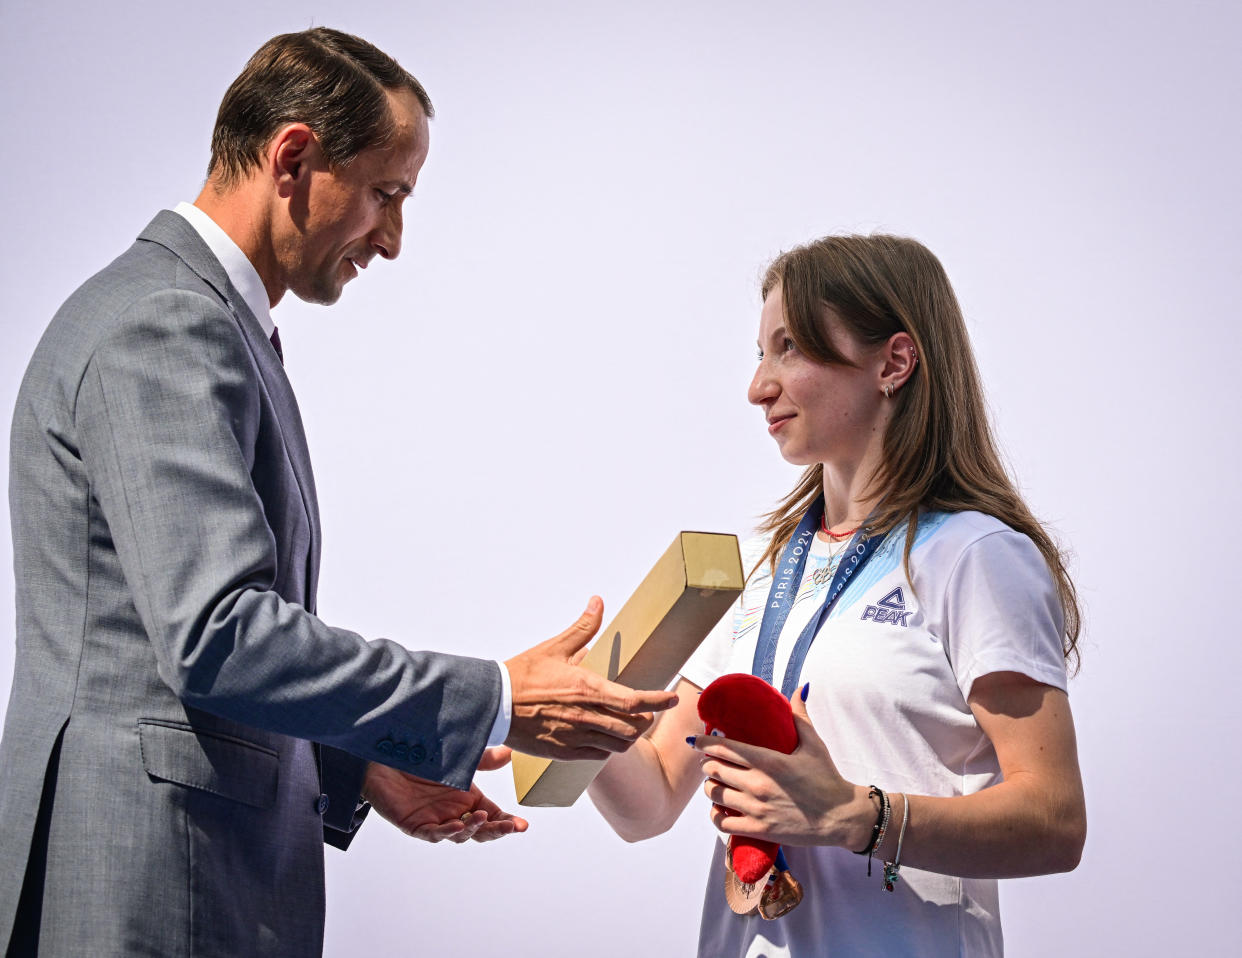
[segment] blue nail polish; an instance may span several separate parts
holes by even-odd
[[[802,687],[801,693],[801,699],[804,703],[807,699],[809,691],[809,682]]]
[[[688,736],[686,739],[687,744],[694,748],[696,741],[696,736]]]

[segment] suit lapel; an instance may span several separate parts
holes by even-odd
[[[254,359],[261,381],[273,404],[285,449],[297,482],[311,530],[307,562],[307,608],[314,613],[320,555],[321,534],[316,493],[306,437],[295,395],[283,366],[258,320],[228,278],[226,271],[190,224],[182,217],[170,211],[161,211],[138,238],[164,246],[179,257],[196,275],[213,288],[233,315]]]

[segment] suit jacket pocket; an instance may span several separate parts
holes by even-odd
[[[275,751],[240,738],[196,728],[186,723],[140,718],[138,728],[144,769],[152,778],[201,790],[260,809],[272,808],[276,801],[279,772],[279,757]]]

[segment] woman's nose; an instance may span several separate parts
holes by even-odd
[[[747,395],[748,401],[753,404],[759,405],[775,397],[779,391],[766,363],[761,361],[748,388]]]

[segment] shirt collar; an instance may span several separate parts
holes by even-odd
[[[257,271],[242,251],[216,222],[202,210],[188,202],[181,202],[172,211],[180,215],[192,226],[219,261],[230,281],[242,296],[250,310],[270,338],[275,328],[271,315],[267,292]]]

